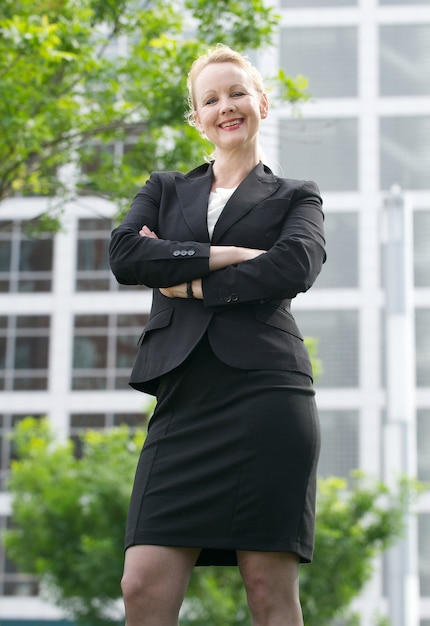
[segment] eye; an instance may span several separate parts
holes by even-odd
[[[216,98],[214,97],[212,97],[208,99],[205,103],[205,105],[210,105],[215,103],[216,102]]]
[[[246,95],[245,94],[245,93],[240,91],[236,91],[232,93],[231,96],[236,98],[239,97]]]

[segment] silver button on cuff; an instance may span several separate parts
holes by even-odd
[[[239,299],[239,298],[238,294],[234,293],[224,297],[224,301],[227,303],[237,302]]]

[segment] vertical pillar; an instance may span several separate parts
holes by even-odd
[[[385,294],[385,320],[386,411],[383,436],[383,463],[384,479],[390,486],[401,476],[415,477],[417,464],[416,443],[415,372],[415,343],[413,297],[413,259],[412,214],[399,187],[394,186],[386,199],[383,211],[383,259]],[[417,532],[416,518],[408,513],[405,519],[405,534],[403,539],[387,553],[387,584],[390,626],[419,626],[419,598]]]

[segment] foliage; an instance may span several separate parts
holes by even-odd
[[[124,527],[137,455],[144,438],[142,433],[131,436],[127,429],[121,427],[109,432],[90,431],[83,436],[83,456],[76,459],[72,442],[57,443],[46,420],[27,418],[20,423],[13,439],[19,460],[12,463],[9,488],[13,499],[13,528],[6,533],[5,542],[10,558],[16,562],[21,570],[36,574],[48,588],[49,595],[76,618],[83,618],[92,625],[110,623],[104,609],[110,607],[120,594],[119,580],[122,568]]]
[[[162,0],[3,0],[0,9],[0,146],[0,200],[17,193],[71,198],[76,193],[101,195],[123,205],[144,182],[151,171],[159,169],[188,170],[201,162],[202,154],[211,150],[209,145],[184,122],[186,95],[186,71],[197,54],[220,40],[240,50],[255,50],[268,43],[278,21],[273,9],[266,7],[263,0],[220,1],[196,0],[166,2]],[[283,94],[295,103],[303,92],[302,85],[291,80],[291,88]]]
[[[83,437],[83,454],[76,458],[72,444],[56,442],[47,421],[28,418],[18,424],[13,436],[18,458],[12,464],[9,487],[12,497],[12,514],[13,528],[6,533],[5,542],[8,553],[22,571],[38,575],[59,606],[66,608],[81,624],[109,624],[104,608],[109,607],[120,596],[119,581],[122,568],[123,535],[131,485],[143,434],[132,436],[125,427],[106,432],[88,432]],[[416,484],[406,480],[400,481],[397,490],[389,491],[385,485],[356,473],[349,482],[338,478],[322,479],[319,484],[315,557],[313,565],[302,567],[301,584],[302,602],[306,623],[324,626],[343,613],[371,575],[374,558],[401,536],[404,512],[408,509],[410,495],[416,493]],[[237,568],[195,568],[185,603],[182,625],[187,626],[249,625],[249,618],[244,594]]]
[[[323,374],[323,367],[322,360],[318,356],[318,339],[311,337],[305,337],[304,342],[307,348],[310,358],[312,366],[313,376],[314,381],[318,381]]]
[[[320,481],[318,493],[317,516],[317,528],[315,542],[315,558],[311,568],[302,567],[301,584],[301,594],[305,621],[310,624],[317,623],[321,626],[331,623],[332,619],[342,614],[372,575],[375,557],[382,553],[402,535],[405,513],[409,509],[412,497],[417,494],[420,488],[418,483],[406,478],[399,480],[396,490],[390,491],[384,483],[369,478],[359,471],[353,473],[349,483],[344,479],[335,477]]]
[[[277,76],[279,88],[279,98],[284,101],[288,101],[294,104],[309,100],[311,96],[307,91],[308,85],[308,79],[302,75],[297,75],[294,79],[286,75],[283,69],[279,69]]]
[[[419,484],[406,479],[400,480],[395,491],[390,492],[385,484],[367,477],[359,472],[354,472],[349,483],[344,479],[334,477],[319,481],[314,563],[310,566],[303,566],[301,570],[301,599],[305,623],[329,626],[335,618],[343,617],[352,626],[357,618],[348,615],[347,610],[352,600],[358,595],[372,575],[374,559],[396,541],[402,535],[404,516],[409,507],[411,497],[419,491]],[[190,584],[190,590],[193,601],[191,605],[190,619],[183,622],[187,626],[215,626],[221,623],[227,626],[249,625],[249,618],[239,574],[234,568],[208,568],[207,572],[195,571]]]

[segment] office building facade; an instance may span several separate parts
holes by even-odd
[[[312,98],[297,110],[276,104],[263,124],[262,139],[268,165],[281,176],[316,180],[324,199],[328,256],[327,264],[311,291],[298,297],[293,310],[305,335],[316,338],[323,371],[316,384],[324,439],[319,474],[347,476],[354,467],[383,478],[387,451],[386,433],[388,398],[386,275],[384,260],[384,213],[391,202],[401,201],[411,225],[409,328],[413,328],[413,386],[407,419],[415,441],[411,466],[421,481],[430,481],[430,188],[430,0],[281,0],[277,6],[282,21],[274,46],[256,58],[263,75],[270,77],[279,66],[289,75],[307,76]],[[127,379],[141,330],[148,316],[151,294],[147,288],[118,286],[107,266],[107,249],[115,208],[98,198],[82,197],[64,206],[64,229],[53,237],[31,238],[25,224],[50,206],[50,198],[13,198],[1,203],[0,214],[0,528],[8,527],[10,508],[6,482],[13,449],[8,436],[15,423],[25,415],[48,416],[60,437],[77,437],[87,428],[104,428],[124,423],[139,427],[144,422],[149,398],[127,388]],[[39,597],[37,581],[15,570],[0,545],[0,620],[60,620],[61,612]],[[416,522],[416,577],[419,584],[412,609],[415,621],[402,626],[430,626],[430,490],[420,497]],[[376,616],[390,613],[390,566],[382,559],[375,563],[375,575],[355,604],[363,626],[376,625]]]

